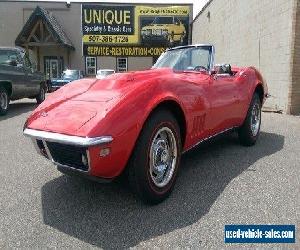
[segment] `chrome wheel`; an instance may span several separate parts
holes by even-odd
[[[261,112],[259,103],[255,103],[253,106],[251,113],[251,128],[252,136],[256,136],[258,134],[260,126]]]
[[[169,183],[173,176],[176,165],[178,155],[178,151],[175,136],[172,130],[167,127],[163,127],[156,133],[152,141],[150,151],[149,159],[150,169],[149,167],[150,175],[152,180],[156,186],[161,188],[165,186]]]
[[[4,92],[0,92],[0,107],[2,110],[6,110],[8,106],[8,97],[6,93]]]

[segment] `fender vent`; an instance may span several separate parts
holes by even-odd
[[[194,119],[193,124],[193,132],[194,136],[199,136],[204,129],[205,120],[206,114],[204,114],[200,116],[196,116]]]

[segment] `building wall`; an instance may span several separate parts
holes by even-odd
[[[293,41],[292,48],[293,56],[291,64],[292,73],[291,76],[291,83],[292,83],[289,90],[289,113],[294,114],[300,114],[300,3],[299,1],[295,1],[294,15],[292,25],[293,23]]]
[[[50,48],[43,48],[43,46],[40,50],[40,68],[41,70],[44,69],[44,60],[43,60],[45,56],[51,56],[56,54],[57,55],[61,57],[63,57],[64,64],[64,68],[71,68],[68,64],[68,58],[67,51],[63,48],[59,46],[54,46]]]
[[[76,50],[70,52],[70,63],[68,66],[69,68],[84,69],[84,61],[82,55],[81,32],[80,28],[81,26],[81,5],[77,3],[72,3],[70,7],[71,8],[67,8],[65,3],[31,3],[32,6],[25,7],[23,8],[24,24],[28,19],[31,14],[37,5],[38,5],[46,9],[52,13],[58,21],[62,27],[62,28],[72,42]],[[66,52],[64,49],[62,54],[66,57]],[[68,58],[64,58],[65,64],[67,66],[67,59]],[[73,16],[79,18],[70,18]],[[24,3],[21,3],[23,7]]]
[[[52,12],[55,17],[61,25],[64,31],[72,42],[75,48],[75,51],[70,53],[70,63],[69,67],[72,68],[84,69],[84,61],[82,55],[81,32],[80,28],[81,26],[81,4],[72,2],[70,8],[67,8],[65,2],[57,2],[53,3],[47,2],[0,2],[0,34],[6,34],[5,36],[1,35],[0,40],[0,46],[14,46],[16,38],[31,14],[36,7],[38,5]],[[63,52],[63,53],[65,57],[65,52]],[[67,60],[64,61],[67,63]]]
[[[150,69],[152,67],[153,63],[153,58],[151,57],[129,57],[130,60],[128,60],[128,70],[139,70]]]
[[[216,49],[216,63],[228,63],[239,66],[248,66],[252,65],[256,67],[261,71],[269,86],[269,93],[273,96],[266,101],[265,107],[274,110],[282,110],[288,113],[289,97],[289,88],[291,84],[292,37],[293,31],[292,27],[293,9],[297,0],[253,0],[249,1],[233,0],[229,0],[225,2],[222,0],[211,0],[203,10],[193,24],[193,28],[192,39],[193,43],[211,43],[215,45]]]
[[[128,59],[128,71],[142,70],[149,69],[152,67],[153,63],[153,58],[151,57],[127,57]],[[97,69],[114,69],[116,72],[117,70],[117,66],[116,57],[97,57]]]
[[[97,57],[97,69],[111,69],[116,70],[116,58],[114,57]]]
[[[18,35],[31,14],[33,12],[37,5],[51,12],[59,22],[62,28],[72,42],[75,48],[75,51],[71,51],[69,57],[70,64],[67,65],[68,59],[67,61],[68,56],[65,50],[57,50],[56,46],[50,49],[41,49],[41,70],[43,70],[43,62],[42,58],[45,53],[53,53],[57,56],[64,56],[64,64],[70,68],[85,70],[85,59],[82,55],[82,44],[81,37],[82,39],[81,24],[81,2],[71,2],[69,9],[66,5],[66,2],[28,1],[0,1],[0,46],[15,46],[15,40]],[[128,57],[128,70],[137,70],[150,68],[152,65],[153,57]],[[116,69],[116,57],[97,57],[97,69],[102,68],[111,68]],[[191,8],[191,14],[190,18],[192,18],[192,5]],[[148,3],[145,5],[153,5],[155,4]]]

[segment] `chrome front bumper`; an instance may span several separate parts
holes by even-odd
[[[93,146],[112,142],[113,140],[112,136],[91,137],[83,137],[66,135],[57,133],[35,130],[26,128],[23,132],[25,136],[29,136],[29,137],[45,141],[55,142],[63,144],[85,147]]]
[[[56,165],[65,168],[69,168],[77,171],[86,173],[90,171],[90,158],[89,154],[88,147],[98,145],[109,143],[113,141],[113,139],[111,136],[91,137],[83,137],[73,136],[56,133],[42,131],[30,129],[26,128],[23,133],[26,136],[30,137],[32,140],[36,150],[39,154],[49,159]],[[49,149],[48,144],[50,143],[58,143],[63,145],[76,146],[81,148],[85,148],[85,152],[87,159],[87,166],[86,164],[87,169],[82,169],[74,167],[74,165],[70,164],[67,165],[60,162],[54,157]]]

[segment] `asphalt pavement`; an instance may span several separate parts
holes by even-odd
[[[239,145],[237,136],[233,134],[222,136],[201,145],[183,156],[180,171],[175,188],[171,196],[164,202],[155,206],[144,205],[132,195],[128,187],[122,181],[109,184],[100,184],[76,177],[70,177],[62,174],[47,160],[37,155],[29,139],[22,136],[22,128],[26,118],[37,105],[28,99],[11,103],[8,115],[0,118],[0,248],[88,248],[183,248],[203,248],[218,249],[226,247],[279,247],[296,248],[300,246],[300,117],[269,113],[262,113],[262,132],[255,147],[243,147]],[[296,244],[282,245],[253,245],[249,244],[239,245],[229,245],[224,243],[224,227],[227,224],[296,224]]]

